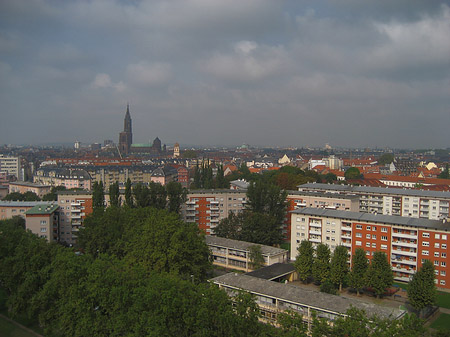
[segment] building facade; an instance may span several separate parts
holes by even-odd
[[[59,240],[59,206],[55,203],[47,203],[45,204],[37,205],[25,212],[26,219],[26,229],[37,235],[42,238],[44,238],[49,242],[55,242]]]
[[[44,195],[49,193],[51,189],[51,185],[42,185],[37,183],[23,182],[10,182],[9,185],[9,193],[12,193],[17,192],[22,194],[28,192],[32,192],[36,194],[41,199]]]
[[[30,209],[38,205],[45,205],[49,202],[35,201],[0,201],[0,220],[10,219],[15,216],[20,216],[25,219],[25,212]]]
[[[251,247],[256,244],[243,241],[233,240],[215,236],[205,236],[205,240],[211,252],[213,264],[222,267],[248,272],[253,270],[251,261],[250,252]],[[277,263],[283,263],[287,262],[289,257],[287,250],[264,245],[259,245],[261,248],[261,252],[264,259],[264,266],[268,266]]]
[[[434,220],[441,220],[450,218],[450,192],[435,191],[395,188],[371,187],[361,186],[339,185],[312,183],[298,186],[300,191],[319,192],[332,194],[349,195],[355,195],[359,196],[359,211],[376,214],[394,215]]]
[[[92,193],[85,191],[60,191],[58,194],[57,203],[60,207],[60,228],[59,237],[60,241],[70,245],[76,242],[77,235],[76,235],[83,223],[84,218],[93,212],[92,199]]]
[[[329,245],[332,251],[338,244],[348,248],[349,254],[353,255],[357,248],[365,249],[367,258],[371,259],[375,251],[380,251],[386,254],[394,272],[394,276],[396,280],[408,282],[416,271],[426,259],[432,261],[435,267],[436,276],[435,280],[437,287],[450,290],[450,274],[447,274],[447,265],[450,261],[448,254],[448,241],[450,233],[450,223],[444,221],[364,213],[323,209],[306,208],[291,211],[292,224],[291,245],[291,259],[295,259],[300,241],[307,240],[314,244],[323,243]]]
[[[0,154],[0,172],[4,173],[8,176],[14,176],[17,180],[22,181],[23,179],[21,172],[22,172],[21,167],[20,157],[4,156],[6,155]]]

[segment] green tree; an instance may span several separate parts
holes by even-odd
[[[244,211],[243,215],[243,219],[241,231],[240,236],[240,240],[256,243],[264,245],[274,245],[282,243],[283,239],[282,229],[280,222],[276,218],[271,215],[248,211]]]
[[[330,275],[330,279],[335,285],[339,286],[339,291],[342,291],[342,287],[349,270],[348,263],[348,251],[346,247],[338,245],[335,249],[331,261]]]
[[[391,164],[394,160],[394,155],[391,153],[386,153],[382,155],[378,158],[378,162],[380,165],[384,165]]]
[[[149,205],[158,209],[165,209],[167,206],[167,191],[165,187],[159,183],[151,182],[149,186],[149,193],[150,201]],[[175,199],[174,200],[173,206],[176,206]]]
[[[117,180],[116,182],[110,185],[109,187],[109,191],[110,203],[111,207],[120,207],[120,196],[119,183]]]
[[[444,170],[438,175],[438,178],[446,179],[450,179],[449,168],[449,164],[447,163]]]
[[[14,192],[10,193],[3,198],[3,200],[8,201],[39,201],[41,200],[34,192],[28,191],[24,193]]]
[[[328,245],[321,243],[317,245],[314,259],[313,264],[312,273],[314,280],[318,285],[324,282],[329,279],[330,275],[330,258],[331,254]]]
[[[244,213],[235,214],[234,212],[229,212],[228,217],[221,220],[217,226],[213,230],[215,235],[220,237],[237,240],[240,240],[241,238],[242,225],[244,220]]]
[[[43,201],[57,201],[57,192],[66,190],[66,187],[64,186],[55,186],[53,187],[52,187],[49,193],[45,194],[42,198]]]
[[[419,312],[421,317],[424,309],[432,306],[435,304],[437,292],[436,290],[436,286],[434,281],[435,277],[434,267],[430,260],[425,260],[425,261],[417,272],[413,276],[412,280],[409,282],[408,291],[408,297],[409,301],[414,308]]]
[[[182,187],[180,183],[174,182],[169,182],[166,186],[168,201],[167,207],[169,211],[169,212],[173,212],[179,214],[181,209],[182,204],[187,200],[187,193],[186,189]]]
[[[93,185],[92,200],[93,208],[94,212],[102,212],[104,209],[105,202],[104,197],[104,191],[103,182],[101,181],[99,182],[95,181]]]
[[[227,183],[225,179],[224,174],[223,165],[219,165],[217,169],[217,171],[215,183],[215,187],[219,189],[223,188],[227,188]]]
[[[299,276],[299,279],[305,283],[307,283],[309,278],[312,276],[312,271],[314,260],[314,249],[311,242],[307,240],[302,240],[297,250],[298,251],[295,262],[294,261],[294,266]]]
[[[373,289],[378,298],[393,284],[393,273],[390,265],[387,258],[386,254],[383,252],[375,252],[373,256],[369,267],[367,271],[367,275],[366,277],[367,281],[367,285]]]
[[[134,186],[132,190],[133,192],[133,196],[136,203],[136,207],[141,208],[149,206],[151,204],[150,199],[150,191],[148,187],[146,185],[139,183]]]
[[[125,203],[128,207],[132,208],[134,206],[133,203],[132,188],[132,184],[130,178],[128,178],[126,182],[125,189]]]
[[[354,167],[351,167],[345,171],[344,176],[346,180],[357,179],[361,178],[361,174],[358,168]]]
[[[247,190],[247,200],[246,209],[256,213],[261,213],[271,215],[278,221],[281,226],[285,215],[287,203],[286,202],[287,192],[282,190],[277,186],[265,181],[259,180],[259,181],[250,183],[250,184]]]
[[[357,291],[357,294],[359,297],[360,291],[366,284],[366,279],[365,279],[368,267],[368,259],[366,258],[366,254],[364,250],[360,248],[356,249],[352,259],[352,268],[349,277],[349,286]]]
[[[253,245],[249,247],[249,261],[250,259],[251,268],[255,270],[260,268],[263,267],[265,262],[260,245]]]

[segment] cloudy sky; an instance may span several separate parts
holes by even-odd
[[[158,136],[166,144],[235,145],[245,143],[264,146],[354,146],[430,148],[450,147],[450,1],[418,0],[314,0],[151,0],[147,1],[89,0],[0,0],[0,143],[95,142],[111,139],[117,142],[128,101],[133,122],[134,142],[144,143]]]

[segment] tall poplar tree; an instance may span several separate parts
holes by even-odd
[[[330,258],[331,254],[328,245],[321,243],[316,247],[316,252],[313,264],[312,272],[315,283],[320,284],[324,282],[329,279],[330,273]]]
[[[126,182],[125,189],[125,204],[129,207],[133,207],[133,203],[132,188],[132,184],[130,178],[128,178]]]
[[[94,212],[102,212],[104,209],[104,205],[105,201],[104,196],[104,191],[103,182],[101,181],[99,182],[95,181],[93,185],[93,191],[92,195],[93,209]]]
[[[375,252],[374,254],[367,272],[367,285],[373,289],[378,298],[393,284],[393,273],[390,265],[387,258],[386,254],[383,252]]]
[[[299,279],[305,283],[307,283],[308,279],[312,276],[313,261],[314,255],[314,249],[311,242],[307,240],[302,240],[298,248],[298,253],[296,257],[296,261],[294,262],[294,266],[299,276]]]
[[[437,291],[436,290],[436,286],[434,281],[435,277],[434,267],[430,260],[425,260],[425,261],[417,272],[413,276],[412,280],[409,282],[408,291],[408,297],[409,301],[414,308],[419,311],[421,317],[424,309],[433,306],[436,300]]]
[[[117,180],[116,182],[110,185],[109,187],[109,191],[110,203],[111,207],[119,207],[120,205],[120,195],[119,184]]]
[[[346,276],[349,270],[348,263],[348,251],[346,247],[338,245],[335,249],[331,260],[330,279],[334,284],[339,286],[339,291],[342,291],[342,286]]]
[[[352,268],[350,273],[349,282],[350,287],[356,290],[358,297],[361,289],[365,286],[366,282],[366,275],[368,267],[368,259],[366,258],[366,254],[364,250],[360,248],[356,249],[352,259]]]

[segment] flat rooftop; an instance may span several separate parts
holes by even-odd
[[[371,303],[367,303],[357,299],[351,299],[303,288],[289,284],[284,284],[253,277],[246,274],[229,273],[224,275],[211,279],[213,283],[239,289],[261,295],[279,299],[292,303],[301,304],[320,310],[342,314],[345,314],[352,306],[364,310],[367,314],[385,318],[397,319],[404,315],[405,311],[400,309],[385,307]]]
[[[46,203],[48,204],[37,205],[25,212],[26,215],[47,215],[51,214],[56,211],[59,207],[57,204],[53,204]]]
[[[412,227],[450,231],[450,222],[445,222],[438,220],[433,220],[417,218],[387,215],[345,211],[316,208],[303,208],[301,209],[294,210],[289,213],[323,217],[344,219],[365,222],[373,222],[394,225],[399,225]]]
[[[325,190],[338,192],[355,193],[365,193],[397,195],[406,196],[413,196],[429,198],[444,199],[450,199],[450,192],[442,191],[437,191],[421,190],[402,188],[380,187],[359,186],[343,185],[332,184],[314,183],[306,183],[308,184],[299,185],[298,187],[300,191],[304,188],[309,189],[319,189],[325,191]]]
[[[210,235],[206,235],[205,240],[208,245],[220,246],[221,247],[235,249],[245,251],[249,251],[250,246],[258,245],[261,247],[261,251],[263,255],[267,255],[269,256],[282,254],[289,252],[283,249],[269,246],[256,244],[254,243],[236,240],[229,239]]]

